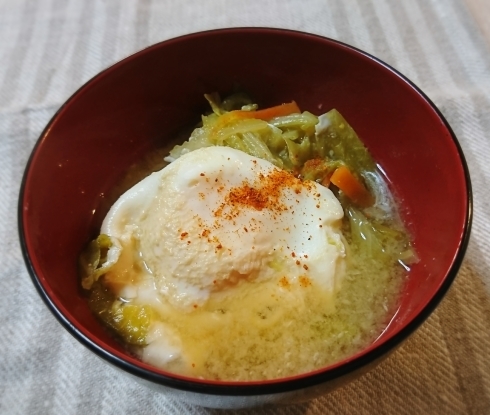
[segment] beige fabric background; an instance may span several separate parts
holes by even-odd
[[[422,88],[444,113],[459,139],[468,161],[474,188],[474,219],[473,232],[466,259],[454,284],[436,311],[407,342],[378,367],[360,379],[329,395],[302,405],[239,412],[273,414],[490,414],[490,213],[490,149],[490,48],[462,0],[206,0],[196,1],[174,0],[0,0],[0,294],[0,414],[221,414],[226,412],[182,404],[134,383],[97,359],[61,328],[37,295],[24,266],[18,242],[16,216],[19,185],[27,158],[42,129],[60,105],[84,82],[112,63],[150,44],[186,33],[215,28],[243,26],[281,27],[311,32],[341,40],[371,53],[395,67]]]

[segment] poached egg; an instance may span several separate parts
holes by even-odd
[[[324,290],[335,291],[342,273],[345,252],[339,225],[344,213],[340,204],[329,189],[314,182],[300,180],[266,161],[231,148],[215,146],[200,149],[184,155],[160,171],[150,175],[121,196],[111,209],[103,222],[101,232],[118,241],[109,256],[115,262],[123,248],[132,239],[137,241],[139,253],[153,276],[158,292],[175,306],[186,309],[196,304],[201,305],[215,292],[223,291],[243,280],[262,280],[284,275],[293,280],[303,278]]]
[[[163,314],[189,314],[211,302],[235,295],[239,287],[255,286],[250,296],[268,301],[277,289],[284,292],[289,287],[308,287],[319,294],[322,303],[332,301],[345,269],[345,249],[340,228],[344,210],[330,189],[311,181],[303,181],[268,162],[231,148],[215,146],[198,149],[182,156],[158,172],[152,174],[124,193],[112,207],[103,222],[101,232],[110,236],[113,244],[108,254],[108,262],[118,263],[118,273],[133,275],[128,278],[121,277],[122,283],[117,285],[116,294],[130,300],[153,305]],[[148,337],[148,345],[143,352],[143,360],[161,367],[175,359],[185,360],[185,341],[166,319],[153,325]],[[242,308],[254,309],[249,299],[245,299]],[[304,308],[309,301],[297,296]],[[135,271],[135,264],[138,260],[142,265]],[[325,310],[331,309],[332,304],[325,304]]]

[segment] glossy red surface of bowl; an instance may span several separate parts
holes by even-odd
[[[34,149],[26,169],[19,201],[19,225],[21,242],[27,266],[38,291],[56,317],[77,339],[108,362],[181,398],[209,406],[237,407],[307,398],[330,390],[374,363],[401,342],[430,314],[447,290],[459,269],[469,237],[472,211],[471,189],[467,166],[456,138],[440,112],[418,88],[393,69],[369,55],[342,43],[309,34],[282,30],[252,28],[220,30],[194,34],[159,43],[121,61],[95,77],[77,91],[60,109],[47,126]],[[412,234],[421,261],[414,266],[402,297],[399,311],[387,329],[375,343],[355,356],[324,369],[292,378],[250,383],[212,382],[186,378],[155,369],[131,357],[101,326],[91,313],[81,292],[77,271],[77,258],[84,245],[98,233],[99,226],[109,207],[106,198],[131,165],[153,149],[161,147],[185,127],[195,122],[207,107],[202,94],[217,91],[225,95],[236,85],[247,91],[263,106],[295,100],[302,109],[319,114],[336,107],[356,130],[384,171],[401,203],[403,217]]]

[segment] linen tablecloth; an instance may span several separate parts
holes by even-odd
[[[240,411],[244,414],[260,413],[273,414],[490,414],[490,192],[490,48],[463,0],[209,0],[195,1],[173,0],[0,0],[0,296],[0,414],[220,414],[225,412],[187,405],[145,388],[99,360],[63,329],[47,309],[34,289],[22,259],[17,232],[17,204],[20,181],[30,152],[46,123],[65,100],[86,81],[111,64],[148,45],[183,34],[215,28],[247,26],[279,27],[309,32],[337,39],[367,51],[395,67],[425,91],[446,117],[459,139],[468,162],[474,191],[474,219],[472,236],[464,263],[450,291],[432,316],[393,354],[379,366],[356,381],[328,395],[305,404]]]

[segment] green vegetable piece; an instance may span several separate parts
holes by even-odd
[[[302,112],[304,113],[285,115],[287,116],[282,116],[271,119],[269,122],[276,127],[284,130],[289,128],[298,129],[302,130],[303,134],[313,134],[315,131],[315,126],[318,122],[318,117],[307,111]]]
[[[219,115],[223,115],[226,111],[222,108],[222,104],[221,99],[218,93],[215,92],[211,94],[204,94],[204,96],[208,102],[214,114]]]
[[[328,177],[339,167],[344,163],[337,161],[331,161],[327,159],[314,158],[306,161],[303,165],[300,172],[300,176],[305,180],[309,180],[317,182],[322,183],[324,179]]]
[[[227,112],[235,110],[253,110],[257,109],[257,105],[253,103],[249,96],[244,93],[235,93],[226,97],[222,102],[218,93],[214,92],[214,93],[204,95],[206,99],[210,105],[212,110],[214,114],[221,115]]]
[[[407,265],[418,261],[417,255],[411,246],[408,236],[401,226],[387,226],[372,219],[368,218],[360,211],[351,206],[345,209],[350,226],[352,243],[362,248],[362,251],[372,260],[386,263],[401,262]]]
[[[246,132],[242,134],[242,141],[246,148],[245,152],[251,155],[268,161],[272,163],[281,168],[283,164],[279,157],[273,155],[271,151],[266,144],[262,139],[262,135],[258,133]]]
[[[146,345],[146,337],[151,322],[152,312],[151,307],[146,305],[138,305],[127,303],[118,300],[113,303],[111,311],[114,324],[116,327],[117,331],[124,339],[127,343],[137,345]]]
[[[324,115],[328,120],[328,127],[317,133],[315,147],[319,156],[343,161],[351,171],[357,172],[361,174],[365,171],[376,172],[376,165],[368,151],[354,130],[336,109],[333,109]]]
[[[294,141],[286,138],[284,139],[287,145],[289,158],[293,166],[298,167],[302,165],[310,156],[310,142],[308,137],[306,137],[299,143]]]
[[[99,281],[93,283],[90,289],[90,294],[88,302],[91,310],[94,314],[106,324],[115,330],[116,328],[113,322],[111,311],[112,309],[112,305],[116,299],[114,293],[99,280]]]
[[[257,109],[257,105],[253,103],[250,97],[246,94],[241,92],[237,92],[225,98],[222,102],[222,107],[225,111],[240,110],[240,109],[245,110],[253,110]]]
[[[146,305],[138,305],[124,302],[116,298],[113,292],[103,284],[101,279],[92,285],[90,292],[89,305],[93,313],[107,326],[121,336],[123,340],[129,344],[138,345],[142,345],[146,344],[146,338],[153,314],[151,307]]]
[[[110,237],[104,234],[100,234],[97,238],[90,242],[86,248],[84,249],[79,258],[79,266],[82,279],[82,287],[87,290],[91,288],[92,284],[98,280],[98,278],[109,270],[110,266],[106,265],[107,255],[108,250],[111,248],[112,244]]]
[[[368,257],[376,261],[385,262],[389,261],[389,256],[382,243],[381,236],[378,230],[374,227],[372,222],[367,219],[360,211],[352,207],[346,208],[346,213],[350,224],[352,241],[356,245],[363,248],[363,251],[366,252]]]

